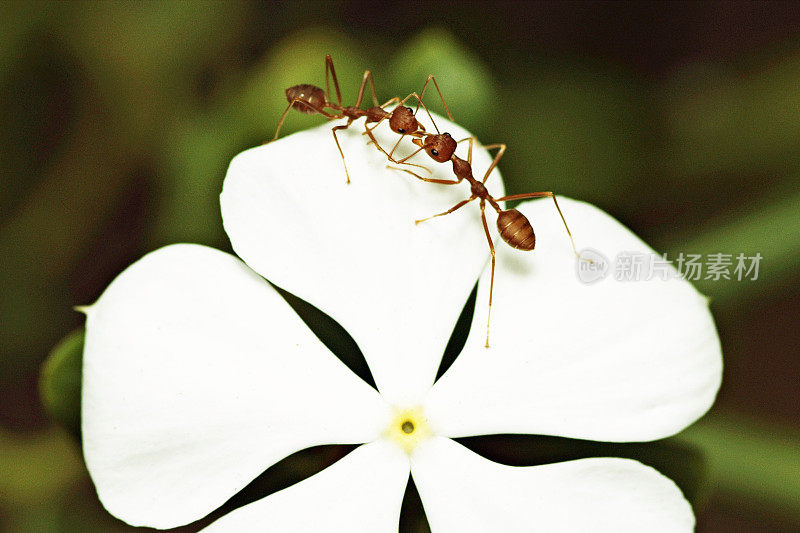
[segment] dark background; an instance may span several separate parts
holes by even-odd
[[[699,289],[711,297],[727,365],[720,395],[709,416],[674,438],[648,445],[609,446],[513,436],[467,440],[472,449],[512,465],[590,455],[627,455],[653,465],[677,481],[694,505],[700,531],[800,531],[800,390],[798,386],[800,223],[800,4],[794,2],[624,3],[589,2],[450,4],[413,2],[391,5],[378,1],[265,3],[0,2],[0,131],[0,446],[0,529],[11,531],[127,530],[100,507],[80,456],[73,409],[45,396],[47,415],[38,390],[41,366],[52,348],[83,321],[72,305],[91,303],[121,270],[145,253],[170,242],[198,242],[230,250],[221,225],[217,198],[227,164],[235,153],[270,138],[285,104],[283,88],[299,83],[324,83],[324,54],[332,53],[346,101],[352,102],[364,69],[372,69],[381,99],[420,89],[427,74],[435,73],[456,119],[484,141],[510,145],[500,165],[510,194],[544,189],[593,202],[623,221],[657,250],[668,252],[763,254],[758,281],[700,281]],[[271,469],[234,505],[276,489],[323,467],[347,451],[339,446],[303,452]],[[426,531],[414,491],[408,490],[403,531]],[[283,134],[322,122],[321,118],[291,114]],[[323,318],[306,309],[305,316],[331,330]]]

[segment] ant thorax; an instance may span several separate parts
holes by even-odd
[[[487,198],[489,195],[488,191],[484,184],[474,179],[470,179],[471,193],[475,196],[479,198]]]
[[[472,170],[471,166],[469,162],[454,155],[451,159],[454,173],[459,181],[467,178],[472,177]]]

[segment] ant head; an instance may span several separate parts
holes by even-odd
[[[412,109],[404,106],[397,106],[392,112],[389,121],[390,128],[396,133],[403,134],[414,134],[420,127]]]
[[[443,133],[441,134],[431,134],[426,136],[422,146],[431,158],[438,162],[442,163],[450,160],[456,148],[457,144],[455,140],[451,137],[449,133]]]

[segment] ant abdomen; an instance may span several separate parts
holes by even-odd
[[[308,84],[301,84],[287,88],[285,92],[288,101],[292,103],[292,108],[303,113],[312,114],[316,113],[318,109],[322,109],[326,105],[327,101],[324,91],[320,88],[314,85]]]
[[[497,226],[501,237],[507,244],[516,249],[527,251],[533,250],[535,246],[535,236],[534,231],[529,221],[522,213],[515,209],[510,209],[499,213],[497,220]]]

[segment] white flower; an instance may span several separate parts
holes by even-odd
[[[530,433],[609,441],[645,441],[672,435],[705,413],[720,384],[721,360],[718,338],[704,298],[682,280],[580,284],[568,239],[549,199],[521,205],[537,231],[537,250],[524,254],[499,243],[492,323],[492,349],[484,349],[488,250],[476,205],[416,227],[413,220],[448,208],[467,195],[467,186],[434,186],[386,168],[386,158],[365,144],[357,123],[341,139],[353,183],[348,186],[328,125],[241,153],[232,162],[221,199],[226,230],[243,262],[228,254],[197,245],[175,245],[153,252],[122,273],[87,312],[83,405],[84,453],[102,502],[112,514],[132,524],[167,528],[195,521],[215,509],[271,465],[294,452],[319,444],[366,443],[332,466],[299,483],[235,511],[212,524],[211,530],[397,532],[400,507],[410,471],[418,488],[433,533],[493,531],[688,531],[695,524],[691,508],[673,482],[635,460],[593,458],[535,467],[507,467],[482,458],[450,438],[497,433]],[[363,351],[380,392],[371,388],[331,355],[260,274],[329,314],[347,329]],[[560,204],[578,242],[613,257],[620,251],[651,251],[615,220],[589,205],[564,199]],[[463,352],[445,375],[432,386],[440,358],[461,309],[482,271],[473,325]],[[477,173],[488,167],[488,154],[478,149],[473,167]],[[437,177],[449,177],[450,166],[431,163]],[[495,173],[488,187],[500,197],[503,185]],[[465,131],[441,120],[458,139]]]

